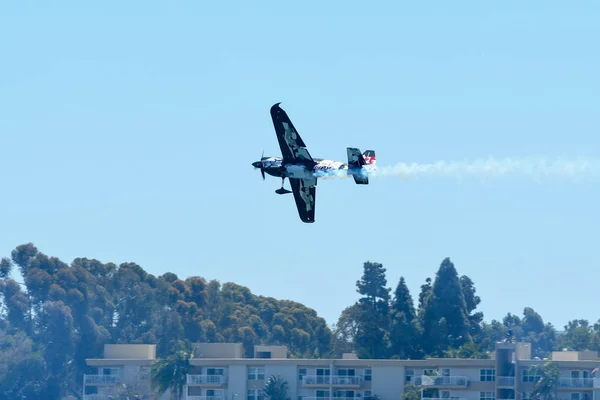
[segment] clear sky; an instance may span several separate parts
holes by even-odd
[[[395,287],[401,275],[405,277],[414,299],[427,276],[433,277],[444,257],[451,257],[460,273],[472,277],[487,321],[531,307],[560,329],[572,318],[600,319],[596,297],[600,272],[596,248],[600,221],[598,184],[559,181],[540,184],[523,178],[453,180],[444,178],[407,181],[397,178],[376,179],[368,186],[356,186],[351,179],[319,182],[314,225],[300,222],[292,197],[274,194],[281,181],[269,176],[265,182],[250,164],[264,155],[280,155],[269,113],[270,105],[280,101],[314,156],[346,161],[346,146],[376,150],[379,167],[404,162],[426,163],[487,157],[562,156],[600,157],[598,130],[600,8],[595,1],[407,2],[389,1],[215,2],[107,1],[2,2],[0,17],[0,256],[9,256],[14,246],[31,241],[43,252],[68,262],[79,256],[114,262],[136,262],[156,276],[170,270],[183,278],[194,275],[247,285],[254,293],[299,301],[313,308],[331,324],[358,296],[354,283],[361,277],[363,261],[379,261],[387,268],[388,286]]]

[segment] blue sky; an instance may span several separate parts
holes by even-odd
[[[530,156],[600,157],[597,113],[600,61],[597,49],[599,6],[591,2],[393,2],[192,2],[107,1],[100,4],[60,1],[35,6],[9,0],[0,14],[0,133],[1,139],[0,256],[9,256],[14,246],[31,241],[42,251],[68,262],[79,256],[114,262],[136,262],[157,276],[170,270],[182,277],[194,275],[247,285],[254,293],[296,300],[316,309],[331,324],[358,297],[354,283],[361,277],[363,261],[379,261],[386,267],[389,287],[404,275],[415,300],[423,280],[434,275],[444,257],[451,257],[460,273],[473,278],[487,321],[531,307],[560,329],[571,318],[599,319],[595,296],[600,273],[595,249],[599,222],[597,184],[558,181],[541,184],[522,178],[493,179],[485,183],[475,179],[375,180],[368,186],[357,186],[350,180],[322,181],[317,191],[316,224],[302,224],[291,197],[274,194],[281,181],[269,177],[264,183],[250,164],[262,155],[280,155],[268,108],[280,101],[314,156],[346,161],[346,146],[376,149],[379,166],[408,162]]]

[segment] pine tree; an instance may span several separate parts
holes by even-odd
[[[402,359],[411,358],[417,358],[418,332],[418,323],[412,297],[406,284],[404,277],[401,277],[394,294],[390,315],[391,322],[390,337],[392,355],[397,356]]]
[[[473,281],[468,276],[464,275],[460,277],[460,282],[464,298],[465,298],[466,307],[468,315],[470,327],[470,333],[472,337],[478,337],[481,333],[481,325],[484,316],[482,312],[474,312],[481,301],[480,297],[476,295],[476,290]]]
[[[457,272],[449,258],[445,258],[442,262],[438,271],[429,296],[424,306],[423,325],[423,344],[426,354],[442,356],[448,349],[456,349],[465,343],[471,340],[467,306]]]
[[[357,288],[357,292],[364,296],[358,302],[359,313],[357,322],[356,349],[358,356],[362,358],[381,358],[386,357],[389,346],[389,309],[390,293],[391,289],[386,287],[387,283],[385,275],[386,270],[381,263],[365,262],[363,276],[356,284]]]

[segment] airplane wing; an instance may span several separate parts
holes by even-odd
[[[279,107],[280,102],[271,107],[270,112],[283,158],[283,163],[296,162],[308,162],[313,163],[314,161],[306,148],[305,144],[293,125],[286,112]]]
[[[317,185],[317,178],[309,179],[289,178],[290,183],[300,219],[306,223],[313,223],[315,219],[316,187]]]

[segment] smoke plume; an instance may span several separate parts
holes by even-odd
[[[460,180],[470,177],[485,179],[503,177],[522,177],[534,179],[539,182],[561,180],[580,182],[600,180],[600,159],[591,159],[582,157],[574,159],[559,159],[551,160],[541,157],[530,157],[528,158],[505,158],[501,159],[491,158],[472,161],[438,161],[434,163],[400,163],[390,166],[378,166],[376,171],[369,172],[369,176],[376,177],[398,177],[406,179],[429,178],[451,178]]]

